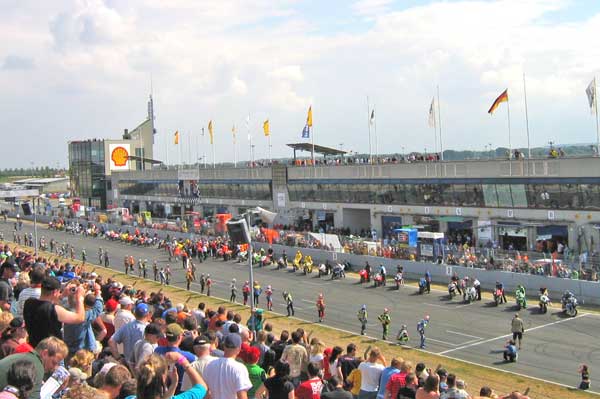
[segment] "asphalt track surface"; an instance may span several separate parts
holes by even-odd
[[[432,319],[427,330],[427,351],[574,387],[579,383],[578,367],[584,362],[592,370],[600,370],[600,345],[597,338],[600,330],[600,316],[590,313],[581,313],[575,318],[566,318],[554,307],[544,315],[538,313],[536,303],[530,303],[528,309],[520,312],[526,326],[522,349],[517,363],[503,363],[502,358],[503,346],[510,337],[510,323],[515,312],[514,303],[495,306],[487,300],[465,305],[460,299],[449,300],[445,292],[431,290],[430,294],[418,295],[414,287],[406,286],[397,291],[391,286],[375,288],[361,284],[353,277],[331,281],[329,277],[305,276],[300,272],[294,273],[289,270],[275,270],[274,266],[254,268],[254,277],[264,287],[273,285],[274,311],[285,314],[285,307],[281,292],[287,290],[293,294],[296,317],[317,323],[316,299],[319,293],[324,293],[326,304],[326,325],[358,334],[361,326],[355,315],[362,304],[366,304],[369,311],[368,336],[381,338],[382,329],[376,318],[386,306],[391,310],[392,325],[389,339],[393,339],[402,324],[406,324],[411,338],[408,346],[418,346],[419,340],[415,324],[427,313]],[[168,255],[163,250],[127,245],[119,242],[52,231],[41,225],[37,233],[48,241],[53,238],[60,243],[67,242],[76,248],[75,254],[79,259],[82,248],[86,249],[88,262],[97,263],[98,247],[108,249],[112,269],[123,272],[123,258],[130,255],[149,261],[148,277],[152,278],[151,264],[155,258],[161,267],[168,263]],[[248,265],[232,261],[212,260],[197,264],[197,277],[202,273],[210,273],[214,282],[211,295],[229,299],[231,278],[237,278],[238,301],[241,301],[241,286],[248,278]],[[173,275],[171,284],[185,288],[185,274],[181,262],[170,262]],[[13,223],[0,223],[6,241],[12,240]],[[23,233],[34,230],[30,224],[24,224]],[[198,283],[192,283],[192,291],[201,291]],[[265,298],[261,296],[259,306],[265,306]]]

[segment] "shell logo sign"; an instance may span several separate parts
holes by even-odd
[[[110,170],[129,170],[129,164],[130,144],[109,144],[110,164]]]

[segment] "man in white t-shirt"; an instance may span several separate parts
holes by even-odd
[[[132,310],[134,305],[134,301],[128,296],[124,296],[119,299],[120,309],[115,313],[114,323],[115,331],[117,331],[122,327],[127,324],[135,320],[135,316],[133,315]]]
[[[205,367],[202,374],[208,386],[211,399],[230,399],[234,398],[241,399],[248,399],[247,392],[252,386],[247,369],[244,364],[235,360],[240,351],[242,341],[238,334],[230,334],[225,338],[223,343],[224,351],[224,357],[212,361]]]
[[[361,373],[361,388],[357,399],[376,399],[378,391],[381,374],[385,367],[386,362],[384,357],[378,348],[372,348],[367,361],[360,364],[358,368]]]
[[[194,339],[193,348],[194,352],[198,359],[190,364],[202,377],[204,374],[204,370],[208,364],[217,359],[217,357],[211,356],[210,353],[211,344],[209,339],[205,336],[199,336]],[[189,377],[186,372],[183,378],[181,391],[186,391],[192,387],[193,385]]]

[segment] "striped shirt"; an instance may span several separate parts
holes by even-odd
[[[23,318],[23,309],[26,299],[32,298],[39,299],[41,295],[41,288],[33,288],[29,287],[22,290],[19,295],[17,303],[17,307],[15,316]]]

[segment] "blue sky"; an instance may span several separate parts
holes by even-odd
[[[244,121],[249,113],[257,158],[267,157],[267,140],[261,134],[262,121],[270,119],[273,156],[290,156],[286,143],[299,141],[308,106],[314,106],[315,142],[359,152],[368,151],[367,95],[376,111],[378,141],[383,152],[435,150],[433,130],[427,125],[427,112],[436,88],[439,84],[445,148],[482,149],[490,142],[495,146],[508,146],[506,112],[503,106],[492,117],[486,112],[494,98],[505,89],[509,89],[513,146],[526,145],[523,85],[523,73],[527,76],[529,115],[532,144],[595,142],[595,124],[587,104],[584,90],[594,75],[600,75],[600,2],[565,0],[420,1],[360,0],[355,1],[271,0],[200,2],[189,0],[141,0],[126,2],[111,0],[58,0],[51,2],[3,0],[0,23],[0,130],[19,134],[3,134],[5,145],[12,147],[27,144],[28,157],[12,150],[0,160],[0,167],[28,166],[32,158],[36,164],[67,164],[67,139],[119,137],[124,128],[134,128],[144,117],[151,73],[153,77],[157,129],[155,157],[177,159],[177,150],[171,143],[173,131],[180,130],[183,142],[195,143],[200,130],[214,120],[216,162],[232,160],[231,125],[237,125],[239,159],[247,159],[249,153]],[[206,150],[194,146],[190,159]]]

